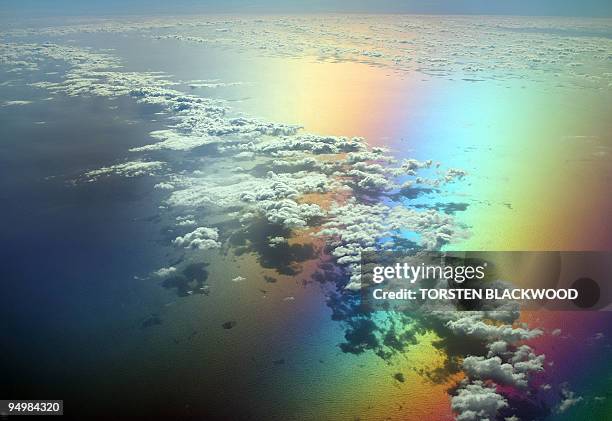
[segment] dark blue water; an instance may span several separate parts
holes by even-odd
[[[18,398],[23,396],[65,399],[69,396],[88,396],[108,389],[102,374],[115,375],[128,370],[125,356],[138,345],[143,320],[162,306],[170,293],[142,275],[167,263],[162,224],[158,220],[158,199],[152,186],[156,181],[154,177],[123,179],[113,177],[94,183],[70,183],[85,171],[124,160],[129,148],[151,142],[148,133],[157,124],[146,121],[153,112],[128,100],[114,101],[98,98],[59,98],[43,100],[48,93],[21,87],[17,98],[15,88],[9,87],[0,92],[2,100],[24,99],[33,100],[31,104],[0,107],[0,312],[2,323],[2,383],[9,388],[7,397]]]

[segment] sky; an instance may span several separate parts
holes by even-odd
[[[428,0],[306,0],[296,1],[262,0],[107,0],[103,2],[82,0],[3,0],[0,4],[0,14],[2,18],[77,15],[81,16],[130,14],[135,15],[201,13],[313,13],[336,12],[359,13],[405,13],[428,14],[474,14],[519,15],[580,16],[612,17],[612,1],[608,0]]]

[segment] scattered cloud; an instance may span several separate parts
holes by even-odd
[[[94,170],[89,171],[84,174],[88,181],[94,181],[103,176],[116,175],[131,178],[129,177],[134,177],[148,175],[153,175],[164,167],[165,163],[158,161],[130,161],[124,163],[116,164],[108,167],[104,167]]]
[[[470,384],[466,384],[459,388],[456,395],[451,398],[451,409],[458,414],[456,418],[457,421],[481,421],[486,419],[493,420],[497,418],[498,411],[504,408],[508,407],[508,402],[504,397],[496,392],[494,387],[488,386],[479,380]]]
[[[180,247],[195,249],[200,249],[200,250],[216,248],[220,247],[222,245],[218,242],[219,236],[217,228],[199,227],[193,231],[188,233],[183,236],[176,237],[173,243]]]
[[[3,107],[14,106],[27,105],[32,103],[32,101],[22,100],[12,100],[10,101],[5,101],[0,105]]]
[[[172,266],[168,267],[163,267],[154,272],[155,275],[161,278],[164,278],[171,275],[176,273],[177,271],[176,267]]]
[[[576,393],[570,390],[568,384],[563,384],[560,391],[562,399],[560,403],[557,408],[557,412],[562,413],[573,407],[582,401],[583,401],[583,397],[576,395]]]

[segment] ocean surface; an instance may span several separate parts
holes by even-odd
[[[259,189],[246,176],[222,191],[242,170],[263,179],[268,170],[280,171],[258,157],[247,159],[227,155],[212,142],[189,147],[148,148],[156,131],[175,130],[185,135],[199,127],[195,118],[182,120],[179,103],[205,98],[210,109],[226,107],[223,117],[209,117],[220,126],[223,118],[302,126],[301,133],[363,138],[368,148],[387,147],[399,159],[434,160],[418,174],[439,181],[418,185],[400,201],[373,193],[358,204],[379,202],[451,217],[460,235],[444,247],[455,250],[611,250],[612,52],[610,21],[544,21],[551,28],[514,18],[507,29],[493,18],[478,22],[497,36],[478,54],[468,54],[478,34],[469,35],[470,22],[419,17],[264,17],[65,21],[59,26],[38,25],[27,31],[13,27],[3,35],[3,61],[0,64],[0,318],[8,323],[3,330],[2,375],[10,397],[64,399],[66,413],[90,414],[202,415],[255,419],[453,419],[452,391],[466,374],[449,368],[453,353],[437,330],[421,326],[409,315],[399,321],[385,314],[364,319],[348,312],[344,286],[325,240],[313,235],[321,226],[309,221],[305,228],[270,224],[271,219],[244,223],[244,210],[232,202],[220,211],[188,189],[217,183],[221,192]],[[555,420],[602,415],[612,407],[612,370],[606,360],[612,345],[609,312],[523,314],[517,322],[546,333],[530,345],[547,356],[545,373],[535,379],[536,389],[542,384],[567,385],[582,399],[571,410],[559,412],[565,385],[542,397],[506,395],[520,416]],[[196,226],[214,226],[220,245],[208,249],[176,247]],[[327,212],[352,193],[300,192],[298,203],[315,203]],[[172,108],[151,98],[172,98],[160,84],[143,94],[145,76],[173,82],[170,88],[185,94]],[[395,322],[415,329],[400,347],[378,340]],[[93,81],[101,61],[111,71],[134,78],[96,84]],[[133,173],[115,166],[126,162],[164,162],[160,167]],[[246,142],[258,142],[254,134],[239,131],[213,136],[235,136]],[[414,52],[402,50],[396,28],[403,28]],[[59,54],[43,52],[46,44],[70,47]],[[461,176],[443,182],[446,169],[462,169]],[[73,69],[85,68],[66,87],[61,85]],[[542,46],[527,58],[527,39]],[[401,230],[402,237],[419,240],[409,227]],[[467,31],[455,45],[452,28]],[[346,158],[344,152],[324,158],[325,163]],[[430,45],[416,35],[435,33]],[[565,45],[567,57],[559,59],[557,45]],[[125,92],[106,93],[123,84],[131,89]],[[192,196],[173,196],[180,186]],[[272,246],[271,239],[283,237],[283,246]]]

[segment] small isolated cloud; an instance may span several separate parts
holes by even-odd
[[[155,190],[156,189],[165,190],[172,190],[174,189],[174,185],[170,183],[166,182],[161,182],[154,185]]]
[[[176,225],[183,227],[188,226],[193,226],[197,224],[193,216],[191,215],[187,215],[189,216],[180,216],[176,217]]]
[[[10,101],[6,101],[2,103],[2,107],[15,106],[25,105],[33,103],[31,102],[33,101],[21,100],[14,100]]]
[[[189,88],[213,88],[230,87],[242,85],[245,83],[243,82],[223,82],[218,79],[214,79],[210,80],[193,80],[188,83]]]
[[[155,275],[161,278],[164,278],[173,274],[177,271],[176,267],[172,266],[168,267],[163,267],[154,272]]]
[[[455,181],[455,180],[464,178],[467,174],[468,173],[464,170],[455,168],[452,168],[448,170],[444,176],[444,181],[446,182],[450,182]]]
[[[164,150],[162,149],[181,151],[188,150],[208,144],[217,142],[219,140],[214,137],[197,135],[195,136],[184,135],[171,130],[158,130],[150,133],[150,136],[159,142],[130,149],[131,152],[137,152],[159,150]]]
[[[562,400],[557,408],[557,412],[562,413],[566,411],[570,408],[576,405],[580,402],[583,401],[583,397],[577,395],[572,391],[569,388],[567,384],[563,384],[561,390],[560,394],[561,392]]]
[[[195,249],[210,249],[219,247],[222,245],[218,242],[219,236],[217,228],[199,227],[193,231],[183,236],[178,237],[172,242],[176,245],[180,247]]]
[[[287,239],[283,237],[279,236],[277,236],[275,237],[269,238],[269,246],[272,247],[276,247],[280,245],[285,244],[287,243]]]

